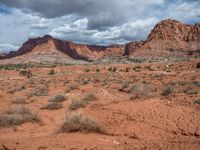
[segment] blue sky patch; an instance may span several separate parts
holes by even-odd
[[[0,6],[0,13],[6,14],[10,14],[11,12],[9,9],[9,8],[2,6]]]

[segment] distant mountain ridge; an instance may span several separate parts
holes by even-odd
[[[7,59],[12,58],[19,57],[20,60],[29,59],[31,60],[40,57],[41,61],[43,56],[47,60],[51,58],[59,59],[59,58],[79,60],[91,61],[95,60],[109,56],[120,56],[125,55],[130,56],[128,55],[139,56],[162,56],[174,54],[178,55],[180,53],[185,55],[185,52],[192,52],[200,50],[200,23],[194,24],[196,25],[191,25],[185,24],[175,20],[168,19],[160,22],[155,26],[148,36],[146,41],[136,41],[123,45],[118,45],[116,44],[108,46],[102,46],[82,44],[77,44],[70,41],[65,41],[54,38],[48,34],[43,37],[35,38],[30,39],[22,45],[23,46],[16,51],[13,51],[7,54],[0,54],[0,59]]]
[[[4,59],[11,58],[18,56],[21,56],[29,53],[48,53],[46,54],[55,53],[61,53],[66,54],[69,58],[70,59],[79,59],[89,61],[95,59],[96,59],[109,55],[122,55],[125,46],[124,45],[120,45],[102,46],[91,45],[79,44],[74,43],[70,41],[65,41],[53,38],[53,37],[49,35],[44,35],[46,36],[42,37],[30,39],[22,45],[22,47],[16,51],[13,51],[9,53],[3,57]]]

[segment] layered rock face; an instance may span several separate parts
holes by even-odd
[[[50,59],[55,60],[61,59],[66,60],[75,59],[82,60],[91,61],[108,56],[120,56],[124,55],[143,56],[176,56],[180,57],[185,56],[196,54],[200,57],[200,23],[193,25],[187,25],[175,20],[168,19],[160,22],[155,26],[148,36],[146,41],[139,41],[131,42],[125,45],[118,45],[116,44],[108,46],[99,46],[93,45],[77,44],[69,41],[65,41],[54,38],[49,35],[40,38],[36,38],[30,39],[26,42],[23,45],[18,51],[12,52],[8,54],[0,54],[0,59],[4,59],[16,57],[22,60],[26,60],[24,58],[31,60],[35,60],[37,59],[41,61]]]
[[[142,47],[145,43],[145,41],[134,41],[136,42],[131,42],[127,44],[126,45],[125,50],[123,55],[129,55],[133,54],[136,50]]]
[[[153,49],[167,49],[165,48],[172,49],[191,50],[196,50],[200,49],[200,23],[193,26],[191,25],[184,24],[178,21],[169,19],[167,20],[161,21],[161,22],[157,24],[151,32],[147,39],[147,41],[145,45],[148,46]]]
[[[48,55],[49,57],[53,55],[56,56],[61,56],[70,59],[76,59],[90,61],[107,56],[114,55],[122,55],[124,51],[125,45],[120,45],[102,46],[88,45],[82,44],[78,44],[68,41],[64,41],[57,39],[54,38],[49,35],[46,35],[45,37],[39,38],[30,39],[26,42],[23,45],[18,51],[14,51],[4,56],[0,57],[1,59],[12,58],[17,56],[21,56],[25,55],[29,58],[35,56],[33,57],[44,55],[42,56]]]
[[[128,44],[127,45],[124,54],[129,55],[149,55],[153,56],[160,55],[168,55],[174,53],[193,51],[200,50],[200,23],[195,24],[194,26],[181,23],[181,22],[174,20],[168,19],[160,22],[156,25],[150,33],[146,41],[142,42],[132,42]]]

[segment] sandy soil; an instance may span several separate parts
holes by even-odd
[[[11,150],[41,150],[45,149],[52,150],[63,150],[67,149],[72,150],[104,150],[117,150],[135,150],[133,149],[150,150],[160,149],[169,150],[200,150],[200,105],[193,102],[200,100],[200,69],[196,69],[196,64],[200,60],[194,60],[189,62],[153,63],[130,65],[116,65],[116,72],[111,71],[110,66],[103,65],[93,66],[66,66],[53,68],[57,72],[53,75],[48,75],[50,68],[27,69],[33,73],[33,77],[29,79],[19,74],[19,71],[10,71],[0,70],[0,110],[1,112],[20,104],[14,104],[13,101],[17,99],[24,98],[26,102],[24,105],[33,111],[38,113],[41,119],[41,123],[25,123],[21,125],[7,128],[0,126],[0,149],[4,150],[3,145]],[[78,112],[96,119],[102,124],[105,129],[105,133],[101,134],[97,133],[83,133],[79,132],[73,133],[60,133],[58,132],[65,119],[68,112],[68,107],[72,100],[80,99],[88,93],[94,94],[98,99],[90,103],[86,107],[75,110]],[[49,110],[41,109],[41,107],[48,103],[48,98],[61,93],[68,99],[62,103],[63,107],[57,110]],[[161,93],[169,83],[173,88],[172,92],[164,97]],[[47,93],[41,96],[34,93],[39,90]],[[139,87],[139,91],[130,89],[135,86]],[[194,92],[187,92],[192,90]]]

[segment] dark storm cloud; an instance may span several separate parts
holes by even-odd
[[[200,0],[29,0],[31,1],[25,0],[1,0],[0,3],[5,5],[9,7],[14,7],[39,13],[48,18],[53,18],[62,16],[70,14],[74,14],[81,17],[87,17],[89,22],[88,23],[88,28],[93,29],[97,29],[101,30],[105,27],[109,27],[121,24],[126,22],[130,20],[144,19],[148,17],[156,17],[161,18],[166,16],[166,10],[170,8],[171,5],[178,5],[184,3],[192,3],[196,2],[196,5],[200,7]]]
[[[139,0],[29,0],[31,1],[23,0],[1,0],[0,4],[1,3],[5,5],[10,7],[14,7],[26,10],[30,10],[34,12],[40,13],[46,17],[48,18],[52,18],[61,16],[69,14],[74,14],[83,17],[87,17],[89,20],[88,28],[99,28],[108,26],[112,26],[127,21],[131,16],[136,15],[142,15],[141,11],[146,8],[152,5],[157,5],[155,6],[162,4],[163,0],[158,0],[148,1],[144,0],[144,3]],[[142,7],[140,6],[143,5]]]
[[[9,2],[8,6],[9,5],[13,7],[24,8],[26,9],[27,8],[35,12],[38,12],[46,16],[52,18],[68,14],[71,14],[86,15],[86,14],[94,12],[95,8],[93,9],[90,8],[96,3],[94,3],[90,0],[50,0],[33,0],[29,1],[25,0],[19,0],[13,3],[12,0],[3,0],[5,3],[6,4]]]
[[[66,40],[70,40],[82,43],[106,45],[116,43],[125,43],[136,40],[145,40],[145,39],[150,31],[156,23],[163,19],[172,18],[187,23],[195,23],[200,21],[200,0],[0,0],[0,27],[1,31],[0,42],[0,48],[14,49],[17,46],[19,46],[30,37],[35,37],[42,36],[46,34],[51,34],[52,36]],[[14,35],[21,35],[16,38]]]

